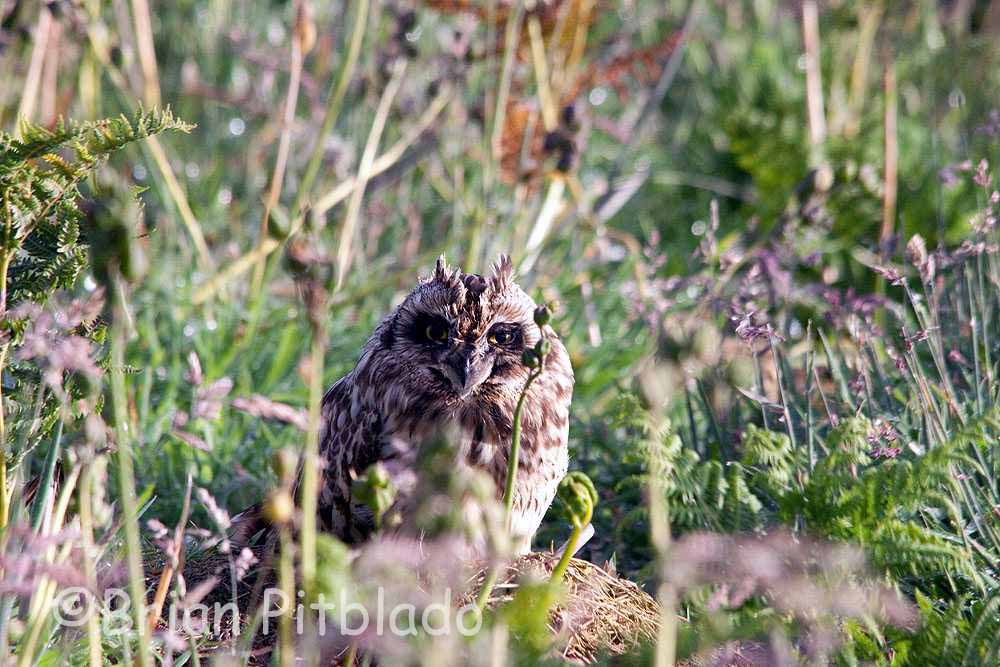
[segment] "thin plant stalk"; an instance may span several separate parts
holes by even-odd
[[[204,270],[211,270],[214,264],[200,225],[191,208],[183,189],[175,175],[163,146],[156,136],[149,136],[142,145],[144,150],[148,151],[159,171],[173,202],[177,209],[194,246],[200,267]]]
[[[35,662],[35,649],[41,638],[43,630],[50,624],[49,613],[55,600],[58,587],[55,580],[46,575],[41,578],[32,594],[26,624],[26,632],[18,647],[19,655],[18,667],[28,667]],[[75,490],[81,467],[75,466],[64,482],[58,501],[44,512],[43,523],[46,529],[38,532],[43,535],[53,535],[62,530],[67,508]],[[74,546],[74,541],[66,541],[57,549],[56,545],[49,546],[45,553],[45,560],[55,566],[65,562]]]
[[[94,477],[92,460],[84,466],[78,491],[78,497],[81,539],[83,551],[83,569],[88,588],[92,591],[97,591],[97,580],[95,564],[97,553],[94,538],[94,526],[92,508]],[[103,654],[100,631],[97,614],[93,613],[87,615],[86,628],[89,667],[100,667],[103,663]]]
[[[8,487],[6,421],[2,382],[0,382],[0,530],[6,527],[9,519],[11,491]],[[13,251],[7,250],[0,259],[0,318],[5,317],[7,300],[8,284],[7,276],[10,262],[14,255]],[[2,376],[6,364],[10,343],[5,341],[0,347],[0,376]],[[6,233],[9,234],[11,220],[8,212],[5,221]]]
[[[465,256],[465,272],[472,272],[479,261],[482,249],[483,230],[495,224],[496,215],[493,204],[494,182],[497,165],[494,153],[490,145],[491,136],[487,129],[496,123],[497,106],[494,97],[494,87],[488,85],[483,88],[483,108],[485,112],[483,131],[481,135],[481,198],[480,205],[470,210],[474,211],[476,218]],[[452,213],[454,222],[453,229],[460,229],[464,206],[463,198],[465,177],[464,168],[460,159],[454,164],[454,188],[456,195],[453,202]],[[486,0],[486,44],[493,45],[496,41],[497,15],[497,0]],[[484,76],[491,81],[495,80],[496,70],[496,54],[491,46],[488,51]]]
[[[802,27],[805,56],[806,86],[806,98],[812,158],[813,165],[817,165],[821,159],[822,146],[826,136],[826,125],[824,111],[820,56],[820,36],[817,4],[815,0],[805,0],[802,5]]]
[[[301,225],[304,207],[307,201],[320,168],[324,151],[324,143],[326,138],[333,130],[339,117],[345,96],[353,75],[364,39],[370,0],[358,0],[350,36],[350,42],[336,78],[331,84],[327,104],[316,141],[302,177],[302,180],[292,207],[292,234]]]
[[[505,29],[504,43],[505,49],[493,120],[490,145],[494,163],[498,162],[501,154],[503,129],[505,124],[506,108],[510,93],[515,55],[519,44],[520,30],[524,13],[524,0],[519,0],[515,6],[513,13],[508,19]]]
[[[279,660],[280,667],[294,667],[296,662],[293,633],[294,612],[296,604],[294,566],[294,540],[290,529],[286,524],[280,528],[279,583],[280,589],[284,594],[282,614],[279,619]]]
[[[723,430],[720,425],[719,420],[716,416],[710,400],[705,389],[704,383],[701,379],[695,378],[695,385],[699,398],[702,404],[704,414],[708,417],[716,443],[714,447],[710,442],[707,449],[709,455],[713,458],[722,458],[726,440],[723,434]]]
[[[80,474],[80,467],[75,465],[62,484],[62,489],[57,500],[47,507],[38,535],[54,535],[64,528],[63,523],[66,516],[66,510],[76,488],[76,484]],[[28,617],[33,620],[48,602],[44,595],[32,596]],[[56,560],[56,545],[50,545],[44,552],[45,559],[49,562],[62,562]],[[40,586],[45,585],[55,586],[55,582],[47,577],[42,577]]]
[[[110,334],[111,366],[110,371],[110,387],[114,433],[117,448],[119,489],[124,519],[125,553],[134,626],[137,637],[137,648],[140,667],[152,667],[152,660],[149,649],[149,638],[146,623],[147,617],[144,580],[137,509],[132,448],[132,437],[127,420],[127,394],[124,375],[125,329],[127,319],[125,311],[126,305],[122,300],[123,288],[120,277],[113,277],[113,318]]]
[[[748,345],[750,353],[753,359],[756,389],[760,396],[766,396],[765,392],[763,376],[759,355],[753,348],[752,340]],[[767,415],[767,408],[762,401],[761,407],[762,421],[764,428],[770,430],[769,421]]]
[[[879,241],[881,252],[885,252],[890,238],[896,225],[899,149],[897,131],[897,90],[895,64],[893,56],[888,54],[883,83],[884,91],[884,181],[882,219]]]
[[[340,240],[337,246],[337,263],[335,289],[339,290],[343,285],[351,260],[354,243],[354,235],[361,212],[361,208],[379,144],[394,99],[403,83],[403,76],[406,72],[407,60],[399,59],[392,64],[392,75],[379,100],[361,159],[358,169],[357,182],[347,206],[347,212],[340,230]]]
[[[143,77],[143,95],[144,103],[149,107],[160,106],[160,93],[157,64],[149,6],[146,0],[131,0],[132,12],[136,41],[136,45]]]
[[[542,366],[540,365],[530,373],[517,402],[513,419],[511,449],[508,458],[508,467],[503,498],[504,518],[504,524],[509,532],[511,528],[512,511],[516,478],[518,473],[520,447],[521,443],[522,424],[524,404],[531,384],[539,377],[542,371]]]
[[[193,475],[189,472],[187,477],[186,490],[179,520],[175,528],[173,540],[173,554],[164,554],[169,558],[161,574],[148,617],[147,631],[152,634],[161,615],[170,585],[175,571],[183,572],[184,530],[188,519],[193,482]]]
[[[11,494],[12,490],[8,488],[7,451],[6,423],[4,413],[2,384],[0,387],[0,531],[7,526],[9,519]],[[3,344],[0,348],[0,376],[5,368],[8,351],[8,344]]]
[[[39,10],[39,16],[34,33],[32,50],[27,72],[24,80],[18,114],[18,118],[30,122],[33,118],[36,104],[39,98],[39,89],[41,81],[42,69],[44,63],[53,17],[48,5],[42,5]]]
[[[260,596],[260,585],[257,584],[251,598],[253,601],[249,608],[254,610],[251,615],[247,618],[242,628],[238,642],[235,647],[237,651],[240,655],[249,655],[253,647],[253,641],[261,624],[264,611],[264,607],[258,603]]]
[[[783,375],[778,356],[779,352],[773,343],[772,337],[768,335],[768,344],[771,354],[782,407],[786,430],[790,440],[793,449],[797,449],[797,442],[790,413],[788,397],[784,386]]]
[[[553,571],[551,577],[551,582],[556,584],[561,581],[576,550],[577,545],[584,530],[591,521],[594,507],[590,506],[584,520],[573,519],[573,528],[559,561]]]
[[[541,252],[542,245],[552,228],[564,205],[563,196],[566,186],[566,179],[558,175],[551,179],[542,205],[526,244],[527,254],[520,269],[527,270],[531,268]]]
[[[850,405],[853,401],[841,366],[838,362],[834,355],[833,350],[822,329],[818,328],[817,331],[820,341],[823,346],[828,368],[838,390],[840,400],[846,405]],[[826,407],[829,413],[829,406]]]
[[[64,421],[61,417],[56,426],[56,431],[53,442],[46,455],[37,493],[30,516],[30,524],[33,531],[37,533],[42,531],[47,517],[50,513],[50,504],[54,491],[56,470],[62,451],[62,440]]]
[[[342,285],[351,261],[352,254],[353,238],[359,217],[366,187],[371,175],[371,171],[382,134],[394,99],[401,86],[408,62],[400,58],[392,65],[392,76],[380,99],[365,146],[356,176],[357,180],[340,233],[340,238],[337,251],[335,289],[339,291]]]
[[[806,339],[808,347],[806,354],[805,386],[805,401],[806,421],[805,426],[807,437],[807,467],[809,474],[813,472],[815,465],[815,430],[813,426],[812,396],[814,367],[815,363],[815,351],[813,347],[812,330],[812,321],[808,320],[807,325]]]
[[[292,207],[292,214],[289,229],[289,237],[297,233],[304,222],[304,210],[322,162],[325,138],[332,132],[341,111],[347,90],[354,74],[366,30],[369,0],[359,0],[348,49],[337,76],[331,84],[331,88],[320,129]],[[215,276],[196,292],[192,300],[195,305],[205,302],[224,285],[253,266],[257,266],[282,245],[280,241],[263,234],[256,248],[233,263],[224,271]],[[317,211],[316,215],[321,215],[334,204],[328,204],[326,208]],[[352,185],[341,198],[346,198],[353,189]]]
[[[492,591],[495,587],[499,573],[499,565],[493,565],[489,570],[482,586],[477,596],[476,603],[477,609],[481,615],[489,601]]]
[[[504,525],[509,534],[511,527],[511,521],[514,489],[518,468],[524,404],[529,389],[534,380],[543,372],[541,364],[529,374],[515,408],[512,425],[511,449],[508,458],[508,465],[504,493],[502,502],[504,510]],[[499,570],[498,566],[494,566],[489,569],[483,585],[477,597],[476,604],[481,614],[485,607],[498,578]]]
[[[985,269],[983,265],[984,258],[981,253],[977,258],[977,266],[979,309],[979,314],[977,321],[983,341],[984,366],[986,371],[987,385],[990,389],[993,399],[996,400],[997,396],[994,392],[1000,389],[1000,383],[995,382],[993,364],[991,360],[991,351],[990,329],[988,325],[992,320],[990,314],[992,309],[988,307],[987,294],[995,294],[995,292],[986,289],[985,285],[987,278]],[[990,282],[995,285],[999,280],[995,270],[991,273]],[[995,267],[991,261],[990,266]]]
[[[911,375],[916,385],[915,394],[922,398],[926,406],[929,415],[935,419],[930,422],[936,426],[938,434],[938,441],[943,444],[948,438],[947,417],[934,397],[930,380],[925,373],[914,348],[912,348],[904,353]]]
[[[99,64],[95,55],[91,49],[86,49],[80,62],[80,68],[78,76],[78,84],[80,93],[81,105],[90,119],[99,119],[101,98],[100,91],[100,77]],[[92,16],[100,13],[100,0],[86,0],[83,4],[85,14]]]
[[[402,137],[374,160],[370,173],[371,178],[383,173],[399,162],[408,148],[414,145],[426,131],[430,129],[444,109],[454,96],[454,88],[443,84],[441,89],[416,122]],[[334,188],[317,200],[310,214],[319,217],[325,215],[329,210],[349,197],[357,186],[357,178],[352,176],[337,184]]]
[[[950,376],[945,365],[945,357],[940,334],[940,325],[935,310],[933,292],[924,291],[932,308],[927,312],[915,297],[907,282],[903,281],[903,288],[921,329],[929,334],[928,342],[931,355],[940,379],[945,389],[945,396],[951,410],[963,425],[965,423],[965,419],[956,402],[957,393],[952,385]]]
[[[142,150],[147,151],[155,163],[170,196],[194,245],[201,270],[210,271],[214,265],[200,225],[191,208],[183,189],[178,181],[165,151],[156,136],[148,136],[141,144]],[[116,89],[123,104],[134,112],[135,108],[128,83],[123,73],[112,61],[111,48],[106,30],[98,30],[99,15],[90,13],[87,29],[87,34],[90,51],[106,73]]]
[[[48,616],[56,596],[57,588],[56,582],[44,576],[34,590],[32,596],[32,605],[38,604],[30,613],[25,634],[19,642],[18,647],[19,654],[18,667],[29,667],[36,663],[35,648],[39,642],[43,630],[49,620]],[[58,555],[54,559],[55,563],[63,563],[69,555],[73,546],[71,542],[63,544]]]
[[[659,579],[656,596],[660,606],[660,619],[653,664],[657,667],[673,667],[676,653],[676,621],[674,613],[676,594],[667,577],[671,536],[669,512],[662,474],[662,462],[651,460],[647,463],[649,471],[649,507],[650,539],[656,554]],[[662,437],[663,425],[651,430],[651,437]],[[651,456],[655,456],[658,448],[650,447]]]
[[[349,647],[344,657],[343,662],[344,667],[352,667],[356,664],[357,646],[356,642],[352,642]]]
[[[850,116],[845,131],[845,136],[852,139],[857,133],[860,126],[860,118],[866,99],[866,92],[868,88],[868,71],[871,60],[872,48],[881,20],[884,9],[881,3],[860,3],[858,9],[859,14],[858,21],[860,26],[857,46],[851,70],[848,106]]]
[[[373,162],[368,178],[372,178],[384,172],[399,162],[406,150],[416,142],[422,134],[430,128],[454,94],[453,88],[444,87],[409,133],[388,149]],[[192,304],[197,305],[204,303],[213,297],[225,286],[245,273],[263,258],[270,255],[281,246],[281,242],[269,237],[264,242],[234,261],[203,284],[192,296]],[[346,179],[316,201],[309,214],[315,217],[321,217],[335,206],[351,196],[358,184],[357,178],[352,176]],[[301,215],[299,225],[291,227],[291,234],[297,232],[301,225]]]
[[[326,313],[324,308],[318,308],[321,312],[312,314],[310,318],[312,335],[309,376],[309,412],[305,446],[302,458],[303,466],[301,493],[302,514],[300,534],[301,550],[300,560],[304,592],[307,600],[314,600],[316,582],[317,508],[319,489],[319,436],[323,394],[323,371],[326,340],[323,322]],[[308,655],[307,664],[317,664],[319,656]],[[307,647],[312,651],[316,642],[309,641]],[[307,615],[311,631],[312,615]]]
[[[693,404],[691,397],[691,390],[690,386],[694,380],[689,379],[684,382],[685,408],[688,419],[688,423],[690,434],[690,446],[696,451],[703,455],[704,451],[700,446],[695,420]]]
[[[566,37],[567,26],[571,12],[575,10],[582,12],[583,8],[578,5],[583,3],[563,3],[557,10],[551,33],[550,47],[547,53],[547,62],[549,73],[549,82],[550,88],[553,92],[553,97],[557,102],[561,100],[565,81],[565,72],[564,68],[568,54],[563,47],[563,41]]]
[[[555,100],[551,89],[543,35],[540,21],[537,15],[533,13],[528,16],[527,21],[532,60],[536,81],[536,85],[542,112],[543,123],[546,131],[552,131],[556,129],[558,122],[557,100]],[[535,3],[531,3],[530,11]]]
[[[972,340],[973,361],[977,415],[981,416],[984,412],[984,404],[982,388],[982,381],[983,375],[981,367],[980,352],[979,330],[981,323],[979,318],[974,315],[970,328],[970,333]],[[962,271],[966,288],[970,313],[976,313],[975,300],[973,293],[972,282],[968,267],[963,267]]]
[[[286,168],[291,145],[291,131],[295,117],[305,53],[300,26],[296,25],[292,32],[290,60],[290,74],[281,124],[281,131],[278,148],[269,188],[265,202],[260,228],[259,238],[261,243],[268,239],[268,225],[272,210],[278,203],[283,185]],[[260,293],[264,274],[265,265],[262,258],[256,265],[252,293]],[[302,20],[303,13],[300,3],[296,3],[296,24]]]
[[[561,71],[559,91],[564,94],[576,79],[584,56],[591,19],[591,15],[597,4],[595,0],[584,0],[579,3],[579,8],[572,43]]]

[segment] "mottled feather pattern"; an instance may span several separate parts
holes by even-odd
[[[542,334],[532,318],[536,304],[515,284],[510,259],[502,256],[487,278],[450,268],[440,259],[431,277],[420,282],[407,298],[381,322],[365,345],[356,367],[329,390],[324,398],[321,449],[324,477],[319,501],[321,526],[351,544],[369,537],[374,527],[370,510],[350,501],[351,481],[376,461],[384,461],[398,489],[397,509],[410,506],[420,442],[449,428],[458,433],[457,463],[484,470],[494,482],[498,499],[503,495],[515,407],[530,370],[520,361],[523,348],[533,346]],[[567,443],[573,376],[567,352],[552,330],[546,329],[553,348],[545,361],[545,370],[529,389],[522,421],[522,441],[512,523],[519,551],[527,551],[568,463]],[[402,529],[409,525],[403,515]]]

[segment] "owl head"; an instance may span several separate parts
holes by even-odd
[[[438,260],[431,276],[422,280],[396,309],[383,321],[372,340],[378,350],[380,371],[406,388],[408,395],[430,395],[453,402],[478,400],[514,384],[521,385],[528,372],[521,359],[524,348],[533,346],[542,335],[532,317],[536,304],[514,281],[511,259],[502,255],[494,264],[488,276],[464,273],[456,268],[450,268],[443,257]]]

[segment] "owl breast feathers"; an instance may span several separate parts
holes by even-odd
[[[323,472],[319,502],[320,526],[350,544],[365,540],[375,528],[370,509],[351,499],[351,482],[375,462],[383,462],[399,481],[415,475],[421,449],[412,445],[449,429],[459,441],[454,448],[457,466],[483,470],[495,487],[496,499],[502,498],[507,472],[515,407],[530,370],[522,363],[522,352],[536,343],[543,333],[532,318],[536,303],[514,282],[510,258],[500,257],[488,278],[451,269],[440,258],[431,278],[421,281],[399,306],[384,319],[366,343],[356,367],[328,390],[323,403],[324,420],[320,446]],[[544,334],[552,343],[541,374],[529,388],[522,415],[522,435],[511,525],[517,551],[526,552],[568,466],[567,438],[573,375],[566,350],[548,326]],[[421,487],[404,482],[394,507],[403,514],[417,503],[406,494],[418,493]]]

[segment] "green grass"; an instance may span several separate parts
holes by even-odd
[[[499,252],[512,252],[522,285],[539,300],[560,302],[552,323],[570,352],[576,375],[570,439],[572,469],[587,472],[597,485],[596,536],[581,553],[670,598],[690,620],[669,641],[682,655],[733,638],[802,640],[812,625],[777,608],[764,587],[736,609],[708,610],[712,579],[688,587],[669,578],[670,566],[696,531],[807,537],[858,546],[869,565],[849,576],[897,589],[920,609],[921,630],[895,629],[887,618],[818,608],[841,639],[829,658],[839,664],[920,665],[995,664],[1000,544],[996,399],[1000,390],[996,175],[1000,154],[995,6],[978,2],[963,19],[930,2],[884,9],[850,1],[821,11],[819,52],[827,136],[820,145],[810,145],[801,14],[779,3],[638,2],[599,8],[585,25],[559,1],[540,14],[515,12],[521,25],[491,22],[493,2],[469,18],[423,5],[412,15],[394,4],[358,2],[295,11],[313,3],[172,3],[152,15],[157,81],[145,81],[133,13],[147,2],[67,6],[53,19],[63,30],[43,47],[32,31],[52,24],[37,3],[18,3],[3,20],[0,109],[0,181],[4,192],[22,197],[28,164],[80,186],[79,210],[41,185],[19,207],[4,199],[3,367],[4,555],[35,553],[30,540],[13,529],[56,535],[64,520],[101,554],[81,561],[72,539],[39,552],[43,561],[66,563],[91,582],[113,562],[139,562],[134,510],[145,541],[149,518],[171,527],[182,517],[189,477],[231,515],[258,501],[280,484],[269,463],[280,449],[304,452],[302,430],[235,410],[231,399],[258,395],[308,412],[320,392],[352,367],[367,335],[443,251],[457,265],[483,271]],[[65,650],[81,665],[92,655],[150,658],[145,641],[59,632],[44,610],[57,588],[38,573],[31,596],[2,595],[0,640],[25,664],[50,664]],[[192,130],[129,144],[103,164],[103,138],[43,163],[61,137],[21,129],[15,115],[33,107],[31,122],[52,129],[57,115],[88,121],[136,114],[149,84]],[[80,334],[103,377],[72,368],[47,386],[41,374],[51,362],[22,353],[26,303],[43,301],[58,312],[101,285],[109,304],[96,322],[58,328],[48,345]],[[293,35],[304,55],[294,121],[282,123],[293,69]],[[329,259],[298,273],[288,253],[298,241]],[[887,202],[886,141],[898,148],[897,200]],[[197,500],[189,512],[192,525],[219,532],[219,516]],[[322,577],[335,549],[305,531]],[[282,134],[290,144],[286,171],[268,205]],[[535,544],[564,541],[571,529],[553,517]],[[572,156],[539,149],[546,131],[573,144]],[[929,281],[926,261],[905,243],[919,233],[937,264]],[[300,296],[303,287],[327,291],[322,311],[311,312]],[[393,99],[385,95],[398,57],[409,59]],[[886,138],[886,96],[897,98],[896,134]],[[25,484],[41,473],[41,493],[26,505]],[[352,180],[366,183],[364,197],[339,189]],[[663,507],[647,508],[650,489],[663,491]],[[314,376],[299,365],[310,357],[323,363]],[[423,643],[413,659],[434,662]],[[888,206],[892,235],[881,232]],[[115,435],[95,426],[99,414]],[[887,270],[907,276],[905,289]]]

